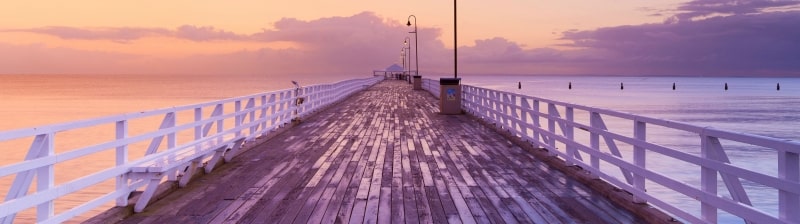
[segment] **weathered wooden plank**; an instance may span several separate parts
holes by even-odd
[[[377,161],[371,177],[371,181],[368,193],[367,203],[365,207],[364,222],[367,223],[377,223],[378,210],[379,206],[383,172],[384,160],[382,159]],[[379,152],[378,157],[381,158],[385,157],[386,151],[382,149]]]
[[[482,126],[467,116],[438,116],[437,101],[424,92],[410,90],[408,83],[387,81],[379,84],[315,116],[303,119],[302,123],[260,146],[244,152],[228,164],[224,164],[198,184],[209,183],[202,190],[173,201],[178,208],[160,209],[150,214],[138,214],[124,223],[188,222],[192,223],[225,222],[250,223],[278,222],[283,223],[509,223],[555,223],[588,222],[634,223],[638,220],[629,213],[618,209],[603,198],[594,195],[585,187],[552,170],[519,147],[515,146],[490,129]]]
[[[211,220],[211,223],[220,223],[224,221],[231,222],[237,222],[240,217],[245,213],[262,197],[266,194],[267,190],[280,179],[275,177],[281,172],[284,172],[286,167],[291,167],[298,161],[292,161],[294,164],[281,163],[261,180],[254,185],[243,194],[244,197],[239,197]]]
[[[447,223],[448,219],[444,209],[444,207],[439,196],[438,191],[434,185],[430,187],[424,187],[425,194],[428,201],[428,209],[430,209],[431,218],[434,223]]]
[[[479,186],[473,187],[468,187],[470,192],[475,196],[473,203],[477,203],[481,208],[483,212],[486,222],[482,221],[483,219],[477,220],[482,223],[506,223],[503,218],[498,211],[498,209],[492,202],[484,193],[479,184]],[[512,216],[509,212],[509,216],[513,218],[513,214]]]

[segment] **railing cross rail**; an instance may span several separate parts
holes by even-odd
[[[17,213],[30,208],[36,208],[36,222],[55,223],[66,221],[75,216],[112,202],[118,206],[128,206],[128,195],[135,191],[142,190],[150,180],[146,181],[131,172],[131,168],[142,164],[144,160],[153,159],[169,163],[185,160],[176,157],[172,150],[184,148],[190,153],[222,153],[218,151],[201,150],[202,145],[222,141],[225,135],[245,136],[244,141],[250,141],[291,122],[292,115],[290,110],[297,97],[287,89],[197,104],[99,118],[34,128],[0,132],[0,142],[28,138],[32,138],[25,160],[0,167],[0,177],[16,175],[0,208],[0,224],[10,223],[17,219]],[[335,102],[378,82],[379,78],[345,80],[334,84],[306,86],[302,96],[309,97],[309,103],[302,105],[303,116]],[[107,169],[56,185],[54,167],[59,163],[110,150],[115,154]],[[113,139],[80,148],[60,148],[59,154],[55,153],[54,137],[57,133],[90,128],[104,128],[106,124],[110,125],[114,134]],[[55,214],[53,201],[108,180],[114,180],[114,184],[107,194],[95,197],[81,204]],[[129,134],[130,125],[151,122],[153,117],[162,119],[157,129],[135,135]],[[201,155],[185,165],[195,167],[212,155]],[[177,176],[185,173],[182,168],[166,174],[169,180],[177,180]],[[185,123],[177,118],[188,114],[194,118]],[[130,153],[143,151],[144,155],[131,160]],[[35,181],[37,186],[35,192],[28,192]],[[204,108],[210,108],[214,109],[206,117]],[[167,140],[165,149],[160,150],[165,136]],[[225,107],[234,107],[233,111],[225,113]],[[136,149],[133,144],[147,144]],[[229,160],[233,155],[225,155],[225,161]],[[259,110],[261,115],[256,118]],[[188,179],[182,178],[182,183]]]
[[[633,194],[634,202],[649,203],[688,222],[719,222],[719,211],[725,211],[740,218],[749,223],[800,223],[800,186],[800,142],[728,131],[637,115],[611,110],[579,105],[466,85],[461,85],[463,95],[462,109],[468,113],[506,130],[524,140],[529,141],[532,146],[545,148],[550,156],[558,156],[568,164],[580,166],[591,172],[592,177],[601,179]],[[777,160],[776,167],[777,175],[754,171],[734,163],[728,157],[728,151],[721,145],[722,140],[740,145],[765,148],[765,153],[775,153]],[[693,133],[699,137],[699,155],[652,143],[650,139],[659,139],[654,136],[647,137],[649,131],[654,129]],[[696,167],[695,185],[686,184],[684,180],[677,180],[654,171],[649,158],[656,155],[661,159],[678,161],[689,165],[688,169]],[[747,185],[742,184],[743,179],[752,182],[760,187],[771,188],[775,194],[777,208],[771,213],[756,208],[747,193]],[[691,210],[677,207],[650,193],[647,189],[656,188],[668,190],[698,201],[700,206]],[[613,131],[607,126],[604,117],[631,123],[632,128],[622,132],[615,126]],[[438,97],[437,85],[423,85],[426,90]],[[588,136],[576,137],[574,130],[588,131]],[[619,169],[620,173],[610,172],[602,166],[611,166]],[[576,119],[577,113],[589,115],[585,120]],[[580,153],[588,153],[589,161],[581,159]],[[718,176],[726,186],[718,188]],[[435,84],[434,80],[424,79],[422,83]],[[542,102],[547,107],[539,109]]]

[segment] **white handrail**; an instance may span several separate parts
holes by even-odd
[[[128,196],[134,191],[141,190],[144,183],[128,176],[132,166],[139,164],[141,160],[160,155],[167,155],[171,153],[157,153],[160,147],[163,152],[178,149],[187,144],[199,144],[216,140],[223,135],[232,134],[246,137],[248,142],[275,130],[295,119],[301,118],[339,101],[382,80],[382,76],[372,78],[348,80],[330,84],[325,84],[303,87],[299,92],[292,89],[281,90],[197,104],[98,118],[39,127],[0,132],[0,143],[22,139],[33,138],[25,160],[0,167],[0,177],[15,175],[13,183],[0,207],[0,223],[12,223],[17,213],[30,208],[36,208],[36,221],[40,223],[59,223],[113,201],[119,206],[127,206]],[[115,165],[68,182],[56,185],[54,167],[64,162],[107,151],[115,149]],[[97,127],[106,127],[105,124],[113,127],[106,132],[115,133],[116,139],[89,146],[66,150],[59,153],[55,153],[54,144],[57,134],[62,132]],[[88,199],[81,204],[56,214],[54,207],[54,201],[69,194],[85,189],[99,183],[116,179],[116,187],[104,195]],[[129,124],[141,122],[143,118],[158,118],[163,117],[160,128],[130,137]],[[136,143],[145,143],[151,141],[146,153],[135,160],[127,160]],[[181,131],[194,133],[194,140],[179,143],[175,140]],[[178,114],[193,114],[193,120],[185,119],[177,119]],[[34,181],[36,185],[36,192],[28,193]],[[181,173],[170,174],[171,181]],[[161,141],[167,139],[166,147],[162,147]],[[233,111],[224,113],[225,108],[233,108]],[[304,98],[303,103],[297,104],[299,98]]]
[[[579,166],[593,175],[633,194],[633,201],[648,203],[692,223],[717,223],[719,210],[723,210],[748,222],[765,223],[800,223],[800,155],[800,142],[733,132],[678,122],[653,118],[610,110],[579,105],[466,85],[462,85],[463,96],[462,109],[475,116],[504,129],[535,146],[547,149],[551,155],[560,157],[569,165]],[[752,171],[732,163],[720,139],[727,143],[755,147],[776,155],[775,169],[779,171],[777,176]],[[692,134],[698,137],[700,154],[696,155],[660,145],[648,138],[648,130],[660,130],[664,129]],[[771,214],[752,206],[742,179],[778,192],[778,215]],[[696,169],[697,177],[687,182],[697,182],[698,186],[672,178],[646,165],[650,157],[690,164],[684,169]],[[670,190],[695,200],[700,204],[700,211],[692,211],[670,204],[648,190],[658,188]],[[632,123],[632,130],[609,130],[604,121],[610,119]],[[438,96],[431,86],[425,86],[426,90]],[[723,186],[718,186],[718,176],[722,178]],[[727,192],[717,192],[718,188]],[[721,196],[726,193],[731,197]],[[606,144],[600,145],[602,139]]]
[[[431,93],[434,97],[438,99],[440,95],[440,85],[438,80],[426,79],[428,78],[423,78],[422,81],[422,88],[427,91]]]

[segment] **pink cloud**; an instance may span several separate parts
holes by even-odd
[[[14,29],[0,30],[0,32],[22,32],[42,34],[69,40],[108,40],[122,42],[127,42],[147,37],[171,37],[196,41],[229,40],[248,40],[248,36],[242,35],[208,26],[203,26],[183,25],[173,30],[160,28],[113,27],[95,28],[82,28],[55,26],[26,29]]]
[[[459,73],[506,74],[558,74],[709,75],[747,74],[752,75],[800,75],[798,59],[800,32],[793,28],[800,27],[800,11],[766,12],[688,21],[609,27],[592,30],[571,30],[564,33],[563,39],[573,43],[566,45],[573,50],[560,50],[553,48],[529,49],[519,43],[500,37],[478,40],[475,45],[459,49]],[[165,59],[147,55],[129,55],[110,52],[85,51],[62,48],[49,48],[42,45],[16,45],[0,44],[0,73],[134,73],[291,75],[312,77],[357,76],[369,75],[373,69],[380,69],[394,63],[399,63],[400,49],[406,36],[414,40],[409,28],[399,21],[388,20],[368,12],[346,17],[331,17],[308,21],[286,18],[277,22],[274,29],[252,34],[239,34],[210,27],[184,25],[175,30],[157,29],[111,28],[100,31],[61,27],[35,30],[67,39],[105,39],[129,41],[151,35],[167,35],[199,42],[217,40],[274,42],[285,41],[294,43],[299,48],[283,49],[247,49],[231,53],[194,55],[189,57]],[[442,30],[436,28],[419,27],[419,67],[423,74],[432,77],[452,75],[453,53],[439,39]],[[417,53],[412,44],[412,52]]]
[[[680,13],[675,16],[676,19],[682,21],[705,17],[705,16],[724,15],[740,15],[762,13],[771,9],[789,7],[800,8],[800,2],[796,1],[770,0],[695,0],[681,4],[677,9]]]
[[[214,27],[209,26],[205,26],[201,27],[189,25],[184,25],[179,27],[178,27],[174,35],[179,38],[192,40],[195,41],[227,40],[244,40],[248,39],[246,36],[227,31],[215,29]]]

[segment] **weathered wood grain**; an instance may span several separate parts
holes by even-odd
[[[296,126],[216,168],[218,172],[207,175],[148,207],[146,211],[125,219],[120,223],[587,223],[638,223],[643,222],[630,213],[615,206],[604,198],[593,194],[588,188],[556,171],[490,129],[466,116],[438,115],[437,100],[424,91],[411,91],[411,86],[401,81],[384,81],[314,116],[305,118]]]

